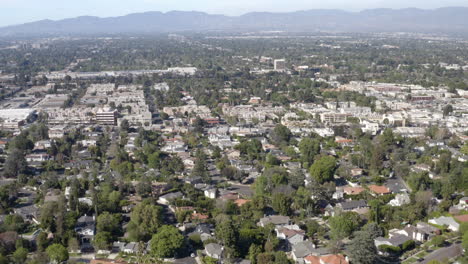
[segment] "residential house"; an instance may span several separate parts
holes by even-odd
[[[355,200],[353,201],[348,201],[340,203],[339,202],[336,206],[337,209],[342,211],[347,212],[351,211],[356,212],[360,214],[366,213],[368,210],[369,206],[368,206],[366,201],[364,200]]]
[[[462,223],[468,222],[468,214],[464,214],[466,215],[459,215],[454,217],[456,220]]]
[[[362,187],[356,186],[358,187],[350,187],[348,186],[343,188],[343,192],[348,195],[357,195],[365,191],[366,190]]]
[[[290,218],[288,216],[274,215],[270,215],[272,216],[267,216],[260,219],[260,220],[257,224],[258,226],[265,227],[269,224],[273,224],[278,227],[279,226],[285,226],[290,224],[291,222]]]
[[[35,143],[34,149],[37,150],[45,150],[51,147],[52,146],[52,142],[49,140],[40,140]]]
[[[385,245],[399,247],[405,243],[407,241],[413,240],[411,238],[405,235],[397,234],[395,235],[394,235],[389,238],[379,237],[374,239],[375,246],[378,247],[382,245]]]
[[[203,242],[209,239],[213,239],[212,231],[213,227],[209,225],[204,223],[196,226],[194,230],[190,233],[189,232],[188,236],[195,235],[199,235],[202,242]]]
[[[210,257],[218,260],[222,258],[223,250],[224,252],[224,247],[219,244],[215,243],[210,243],[205,246],[205,251],[206,255]]]
[[[90,248],[92,248],[91,243],[95,235],[95,217],[93,216],[89,216],[85,215],[78,218],[75,228],[75,231],[78,235],[80,237],[82,250]]]
[[[391,194],[391,190],[385,186],[373,185],[369,185],[368,187],[371,192],[376,195],[382,195]]]
[[[317,256],[311,255],[306,257],[304,260],[306,264],[347,264],[349,263],[348,259],[344,255],[338,254],[331,254],[333,255]]]
[[[275,230],[277,234],[277,237],[281,239],[287,240],[290,245],[294,245],[298,243],[303,242],[305,238],[305,231],[300,229],[299,226],[295,225],[287,225],[289,226],[279,227],[275,229]]]
[[[204,190],[204,193],[205,197],[209,198],[214,199],[217,197],[217,188],[216,188],[210,187],[212,188],[208,188]]]
[[[296,263],[302,264],[305,263],[304,260],[306,257],[314,253],[315,245],[310,241],[304,241],[295,244],[292,246],[292,250],[291,255],[293,259]]]
[[[173,192],[171,193],[170,193],[160,196],[158,200],[158,203],[165,205],[169,205],[172,201],[176,199],[184,197],[182,196],[184,195],[180,192]]]
[[[340,200],[344,198],[344,192],[343,188],[336,188],[336,190],[333,195],[332,198],[336,200]]]
[[[448,229],[455,232],[458,232],[459,228],[459,223],[456,222],[453,217],[450,217],[442,216],[438,218],[430,219],[428,222],[431,224],[433,224],[441,226],[447,226]]]
[[[430,239],[434,236],[435,232],[433,232],[434,229],[437,230],[437,228],[431,226],[426,224],[427,226],[420,225],[418,226],[413,226],[409,225],[403,229],[399,230],[392,230],[390,233],[391,236],[398,235],[402,235],[406,236],[415,241],[417,241],[423,243]]]
[[[389,205],[393,206],[397,206],[398,207],[403,205],[408,204],[411,202],[409,195],[406,193],[400,193],[402,194],[397,194],[394,199],[392,199],[389,203]]]
[[[131,242],[126,244],[122,251],[127,254],[133,254],[137,253],[139,248],[139,244],[136,242]]]

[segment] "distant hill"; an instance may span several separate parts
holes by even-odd
[[[448,7],[432,10],[425,10],[412,8],[406,9],[374,9],[357,12],[348,12],[340,10],[313,10],[284,13],[265,13],[256,12],[234,17],[209,14],[201,12],[188,12],[174,11],[166,13],[158,12],[135,13],[124,16],[103,18],[86,16],[55,21],[45,20],[0,28],[0,36],[37,35],[78,35],[133,33],[156,33],[190,31],[210,31],[214,30],[231,31],[262,30],[284,30],[302,32],[329,31],[344,32],[408,32],[429,33],[468,34],[468,8],[462,7]]]

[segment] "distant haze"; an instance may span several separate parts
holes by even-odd
[[[54,20],[87,15],[100,17],[119,16],[137,12],[158,11],[166,12],[171,10],[190,11],[200,11],[214,14],[239,15],[251,12],[288,12],[300,10],[321,9],[339,9],[349,11],[359,11],[364,9],[383,8],[418,8],[431,9],[449,6],[468,6],[468,0],[446,0],[442,1],[430,0],[308,0],[191,0],[0,0],[0,26],[13,25],[45,19],[50,19]]]
[[[54,36],[77,35],[130,34],[146,34],[191,31],[243,31],[276,30],[292,32],[314,32],[321,31],[344,32],[368,32],[372,33],[389,32],[401,32],[468,35],[468,7],[457,7],[455,8],[443,8],[432,10],[412,9],[371,9],[358,12],[350,12],[339,10],[328,10],[320,9],[304,11],[276,13],[258,12],[250,13],[240,16],[213,15],[201,12],[188,12],[176,11],[164,13],[160,12],[151,12],[130,14],[126,16],[103,18],[88,16],[61,20],[57,21],[45,20],[19,25],[0,28],[0,36]]]

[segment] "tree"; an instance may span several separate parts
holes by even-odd
[[[206,164],[206,156],[202,149],[198,149],[196,153],[196,161],[193,169],[191,175],[193,177],[201,177],[205,183],[208,183],[210,179],[209,178],[208,170]]]
[[[93,241],[92,242],[95,249],[100,250],[107,250],[110,248],[111,244],[111,235],[109,232],[101,231],[96,234]]]
[[[42,232],[37,236],[36,241],[37,247],[39,251],[43,251],[47,248],[49,241],[48,243],[47,234],[44,232]]]
[[[462,245],[465,251],[468,251],[468,232],[467,232],[463,235],[462,240]]]
[[[445,242],[445,237],[444,237],[440,235],[439,236],[435,236],[431,241],[431,243],[435,246],[439,247],[443,246],[443,245]]]
[[[275,259],[274,264],[291,264],[291,262],[287,257],[286,253],[283,251],[279,251],[275,253]]]
[[[198,116],[197,116],[193,124],[194,132],[197,133],[203,133],[204,129],[204,128],[206,124],[205,120],[202,119]]]
[[[342,239],[351,235],[359,226],[360,221],[359,216],[359,215],[353,212],[347,212],[330,218],[331,236],[332,238],[337,240]]]
[[[238,234],[237,229],[232,222],[233,221],[229,218],[221,222],[221,223],[217,224],[215,232],[217,237],[225,247],[228,247],[232,249],[235,249],[237,244],[238,238]]]
[[[313,220],[307,220],[305,224],[306,230],[306,234],[309,238],[313,238],[314,235],[319,231],[320,225],[317,221]]]
[[[299,144],[299,149],[301,153],[301,160],[303,164],[306,164],[305,167],[308,167],[308,165],[312,164],[316,155],[320,154],[320,141],[309,138],[303,138]]]
[[[180,249],[181,249],[184,244],[184,237],[177,228],[173,226],[166,225],[161,227],[157,233],[152,237],[150,244],[151,249],[151,253],[160,258],[174,257],[175,253]]]
[[[289,143],[290,139],[291,139],[292,135],[291,131],[285,126],[280,124],[278,124],[274,129],[271,134],[271,138],[272,142],[276,145],[286,144]]]
[[[274,195],[273,193],[272,204],[272,208],[277,212],[282,215],[289,215],[289,214],[291,210],[291,206],[292,202],[291,198],[283,193],[275,193]]]
[[[300,169],[294,169],[288,176],[288,182],[293,188],[297,189],[305,185],[305,176],[302,170]]]
[[[353,263],[358,264],[370,264],[377,263],[377,250],[375,246],[374,241],[369,233],[364,231],[359,231],[354,233],[354,237],[349,244],[347,249],[348,255]]]
[[[16,177],[20,174],[25,172],[27,167],[27,165],[24,154],[23,152],[17,149],[14,149],[8,156],[5,162],[4,167],[4,176],[8,178],[11,178]]]
[[[383,235],[382,229],[380,227],[377,223],[373,222],[369,223],[364,226],[364,231],[368,232],[373,239],[374,239]]]
[[[13,214],[15,215],[9,215],[5,216],[5,218],[3,222],[3,229],[6,231],[11,231],[22,232],[23,228],[24,230],[25,224],[23,218],[19,215]]]
[[[59,244],[51,244],[46,250],[46,252],[50,259],[53,263],[60,263],[65,261],[69,259],[68,251],[63,245]]]
[[[151,204],[147,201],[144,201],[136,206],[133,210],[131,215],[131,219],[129,223],[128,228],[131,240],[136,241],[143,240],[149,238],[152,234],[156,233],[158,228],[162,225],[162,208]]]
[[[129,121],[127,119],[123,119],[120,125],[120,127],[121,131],[126,132],[128,132],[130,128]]]
[[[72,252],[76,252],[80,249],[80,245],[78,239],[74,237],[70,237],[72,238],[69,238],[68,243],[68,250]]]
[[[334,173],[336,169],[336,160],[334,157],[330,156],[323,156],[314,162],[314,163],[310,168],[310,173],[311,175],[318,183],[323,184],[323,183],[328,181],[332,181],[334,177]]]
[[[111,214],[108,212],[104,212],[97,217],[96,226],[96,230],[98,233],[101,232],[109,232],[110,235],[114,237],[118,235],[120,232],[120,215],[118,214]]]
[[[1,254],[0,255],[0,264],[9,264],[9,262],[8,258],[4,256]]]
[[[445,117],[449,115],[453,112],[453,106],[450,104],[446,105],[443,109],[443,116]]]
[[[28,252],[28,250],[22,247],[18,247],[14,253],[13,252],[12,258],[15,264],[16,263],[20,264],[24,263],[27,258]]]
[[[256,244],[252,244],[249,249],[249,259],[251,262],[251,264],[257,264],[257,256],[263,252],[262,247],[262,246]]]

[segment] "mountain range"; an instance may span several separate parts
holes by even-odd
[[[0,28],[0,36],[27,36],[50,35],[78,35],[152,33],[160,33],[190,31],[249,31],[272,30],[299,32],[314,32],[321,31],[344,32],[403,32],[445,34],[468,34],[468,7],[447,7],[430,10],[412,8],[404,9],[371,9],[358,12],[350,12],[339,10],[329,10],[321,9],[283,13],[254,12],[239,16],[230,16],[211,14],[200,12],[171,11],[166,13],[156,12],[135,13],[124,16],[103,18],[87,16],[54,21],[46,20]]]

